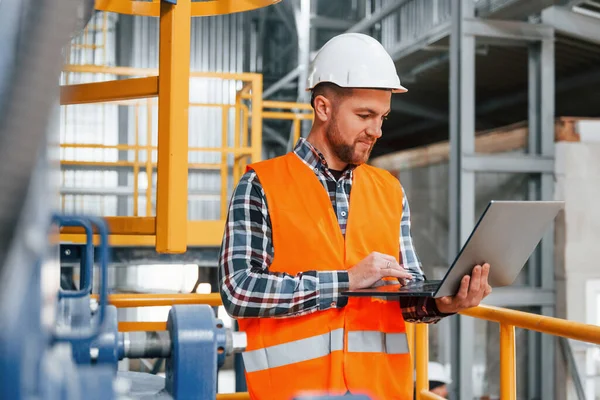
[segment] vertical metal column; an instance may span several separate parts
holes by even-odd
[[[541,152],[544,157],[554,157],[555,145],[554,121],[555,115],[555,85],[554,38],[545,39],[539,43],[540,49],[539,77],[541,76],[539,87]],[[554,239],[554,222],[543,237],[541,244],[541,284],[543,289],[555,290]],[[552,366],[552,372],[550,376],[544,376],[542,380],[541,399],[554,399],[555,367],[555,338],[550,335],[541,335],[541,366]],[[541,176],[541,200],[550,200],[554,199],[554,176],[553,171],[544,171]],[[542,315],[553,316],[555,311],[555,306],[543,306]]]
[[[158,132],[158,144],[156,228],[156,251],[163,253],[182,253],[186,251],[187,244],[188,162],[188,119],[189,97],[191,16],[191,0],[178,0],[176,5],[163,0],[161,4],[160,19],[159,54]]]
[[[529,44],[529,115],[528,126],[529,130],[528,153],[533,156],[554,157],[554,39],[545,39],[538,42]],[[554,375],[549,376],[542,373],[542,366],[554,365],[555,359],[555,342],[552,336],[529,332],[528,360],[529,376],[529,398],[554,398]],[[553,224],[542,240],[540,245],[530,259],[529,285],[547,290],[554,290]],[[529,200],[553,200],[553,174],[549,170],[540,174],[532,175],[529,184]],[[543,315],[554,316],[554,306],[542,306],[540,311]]]
[[[298,43],[298,66],[301,67],[298,77],[297,94],[297,102],[304,103],[309,102],[309,96],[305,89],[310,61],[310,55],[311,51],[315,50],[316,44],[316,35],[317,29],[311,26],[310,22],[311,14],[316,14],[317,6],[316,2],[312,2],[309,0],[301,0],[299,4],[299,9],[295,11],[295,15]],[[300,137],[306,137],[310,131],[310,124],[302,121],[297,122],[300,124]],[[294,138],[294,128],[292,124],[290,137]],[[291,150],[296,143],[292,141],[288,150]]]
[[[464,34],[464,19],[474,17],[474,7],[471,1],[452,0],[452,23],[450,39],[450,152],[449,203],[450,207],[449,256],[454,257],[468,237],[469,231],[474,226],[475,202],[475,172],[463,169],[463,154],[474,154],[475,124],[475,37]],[[458,316],[452,320],[452,361],[455,386],[455,399],[473,399],[472,386],[473,346],[475,333],[473,318]]]
[[[121,66],[132,67],[133,22],[133,16],[121,14],[118,18],[116,25],[116,60],[117,66]],[[118,105],[118,145],[129,145],[129,106]],[[127,216],[129,211],[128,206],[128,195],[119,195],[117,198],[117,216]],[[129,170],[126,169],[117,171],[118,177],[118,183],[119,187],[129,187]],[[119,161],[128,161],[129,150],[118,150],[118,157]],[[139,199],[132,197],[133,203]],[[116,79],[121,79],[125,77],[121,76]]]
[[[540,121],[541,114],[539,109],[540,99],[540,82],[539,77],[540,61],[540,48],[536,42],[528,45],[528,150],[528,154],[533,155],[539,155],[541,138]],[[539,398],[541,385],[540,350],[540,340],[541,334],[533,331],[527,331],[528,341],[527,351],[528,355],[528,398],[532,399]],[[528,274],[528,285],[533,286],[538,285],[541,268],[540,248],[538,247],[532,254],[528,262],[529,267]],[[528,188],[528,200],[538,200],[540,197],[540,176],[536,174],[529,175]]]
[[[529,199],[551,200],[553,195],[554,109],[554,30],[548,25],[515,21],[489,20],[474,17],[473,3],[453,0],[450,57],[450,188],[450,220],[449,255],[454,256],[464,242],[474,225],[475,172],[502,172],[536,174],[542,179],[532,180],[529,186]],[[474,100],[475,74],[475,38],[493,45],[529,45],[529,126],[530,130],[528,154],[521,157],[497,155],[492,157],[475,153],[474,144],[475,105]],[[457,383],[456,398],[465,399],[473,398],[472,387],[473,380],[472,376],[473,360],[472,351],[475,333],[473,321],[460,316],[452,319],[453,351],[453,374]],[[529,366],[530,389],[528,394],[532,397],[553,399],[554,376],[539,376],[540,366],[554,365],[554,343],[551,337],[530,335]],[[530,287],[547,293],[554,289],[553,233],[550,229],[543,240],[537,255],[530,259]],[[531,302],[531,306],[541,306],[543,315],[553,315],[554,306],[548,306],[547,297],[539,296],[539,302]],[[503,290],[496,290],[496,298],[500,300]]]
[[[311,8],[311,4],[310,0],[301,0],[299,4],[299,9],[295,10],[295,16],[298,40],[298,66],[302,67],[298,76],[297,101],[300,102],[306,102],[308,97],[305,88],[305,86],[308,74],[308,68],[310,61],[310,51],[314,49],[314,47],[310,47],[314,40],[314,33],[311,28],[310,24]]]

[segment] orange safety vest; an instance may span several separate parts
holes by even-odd
[[[366,394],[373,400],[410,400],[413,395],[413,376],[404,320],[397,300],[388,301],[367,297],[351,297],[345,307],[329,309],[295,317],[277,318],[242,318],[238,320],[240,330],[247,333],[247,348],[243,354],[248,390],[252,399],[291,400],[304,393],[343,394],[349,391],[353,394]],[[293,275],[309,270],[325,271],[349,269],[375,250],[399,258],[400,223],[402,214],[402,192],[398,181],[386,171],[365,165],[355,168],[349,207],[350,211],[345,238],[342,234],[328,194],[314,173],[293,152],[283,156],[256,163],[247,167],[254,169],[265,191],[272,227],[274,258],[270,268],[270,272],[283,272]]]

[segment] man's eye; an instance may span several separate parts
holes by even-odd
[[[363,119],[365,119],[369,118],[369,115],[367,114],[359,114],[359,117]]]

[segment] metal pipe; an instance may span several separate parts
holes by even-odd
[[[429,389],[428,378],[428,363],[429,359],[428,338],[428,324],[417,324],[416,329],[416,400],[422,400],[422,391],[426,391]]]
[[[146,331],[167,331],[167,322],[159,322],[125,321],[119,321],[118,324],[118,331],[121,332]]]
[[[119,342],[121,342],[121,338],[122,336],[123,350],[123,358],[128,358],[132,359],[139,358],[165,358],[171,356],[171,340],[169,332],[165,331],[148,331],[144,332],[125,332],[119,334],[120,338]]]
[[[132,331],[119,333],[119,357],[132,359],[139,358],[166,358],[171,356],[172,344],[169,331],[161,330],[157,331]],[[227,338],[225,352],[227,356],[245,351],[247,344],[246,334],[243,332],[235,332],[228,328],[226,331]]]
[[[109,295],[108,300],[109,304],[113,305],[118,308],[137,307],[170,306],[180,304],[205,304],[213,306],[223,305],[219,293],[212,293],[210,294],[113,294]]]
[[[502,323],[500,326],[500,395],[502,400],[516,400],[516,368],[515,345],[515,328],[514,326]]]
[[[553,335],[591,343],[600,344],[600,326],[591,325],[557,318],[508,309],[485,305],[480,306],[462,311],[460,314],[495,322],[513,325],[513,326]]]

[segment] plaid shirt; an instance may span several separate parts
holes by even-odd
[[[349,299],[339,293],[349,288],[348,271],[306,271],[294,276],[284,273],[269,272],[269,268],[274,256],[271,227],[265,193],[255,172],[250,169],[241,179],[232,196],[219,261],[219,277],[222,299],[226,310],[233,317],[245,318],[252,317],[288,317],[301,315],[334,307],[344,307]],[[328,192],[341,229],[345,233],[349,209],[349,198],[352,185],[352,168],[347,168],[337,182],[329,169],[323,155],[304,139],[300,138],[293,151],[315,174]],[[400,262],[413,276],[413,280],[424,280],[421,265],[414,249],[410,232],[410,213],[407,197],[403,195],[403,213],[400,229]],[[444,315],[438,312],[434,299],[427,297],[409,297],[401,301],[401,310],[407,322],[435,323]]]

